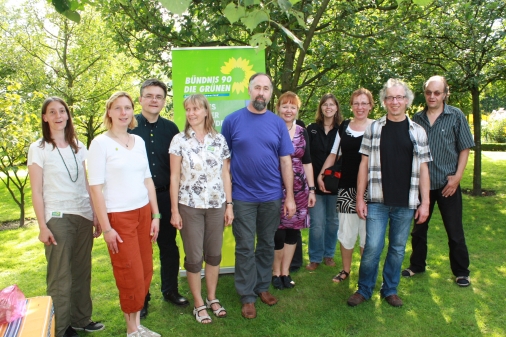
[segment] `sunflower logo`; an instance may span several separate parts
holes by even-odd
[[[245,91],[248,87],[248,79],[256,72],[252,69],[254,65],[250,65],[249,60],[243,59],[240,57],[236,59],[232,57],[227,61],[224,64],[221,68],[221,73],[225,75],[230,75],[233,71],[235,74],[234,78],[243,78],[238,81],[234,81],[232,85],[232,92],[239,94]],[[242,74],[237,73],[241,72]]]

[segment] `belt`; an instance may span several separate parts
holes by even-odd
[[[156,193],[157,193],[169,190],[169,185],[165,185],[167,186],[163,186],[161,187],[155,188]]]

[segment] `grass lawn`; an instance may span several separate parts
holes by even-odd
[[[257,300],[258,318],[251,320],[243,319],[240,313],[241,307],[233,282],[233,275],[224,275],[220,277],[217,295],[228,311],[228,318],[213,320],[213,324],[205,326],[197,323],[191,314],[193,305],[181,309],[163,301],[159,289],[159,270],[158,249],[154,246],[155,274],[151,289],[152,297],[149,316],[142,324],[166,336],[415,336],[506,336],[504,300],[506,289],[506,256],[504,246],[506,235],[503,223],[505,214],[506,190],[506,158],[498,158],[502,154],[486,152],[483,157],[483,189],[497,191],[494,196],[474,198],[464,194],[464,223],[471,262],[471,287],[459,289],[449,268],[447,238],[438,211],[430,223],[428,268],[426,272],[409,279],[402,278],[398,289],[405,306],[401,308],[393,308],[379,298],[380,276],[371,300],[355,308],[347,307],[346,300],[357,289],[359,254],[355,252],[350,280],[335,285],[330,279],[340,270],[340,252],[336,252],[337,267],[320,266],[314,273],[303,269],[292,275],[297,285],[294,289],[273,292],[279,299],[279,303],[271,308]],[[38,231],[35,225],[24,229],[0,231],[0,289],[16,282],[27,296],[45,295],[45,259],[42,245],[37,239]],[[125,328],[109,259],[103,239],[99,238],[95,242],[93,253],[93,267],[92,294],[94,302],[94,319],[102,321],[107,329],[92,335],[98,337],[125,336]],[[472,189],[472,155],[461,186],[466,189]],[[180,278],[180,291],[191,299],[186,280]],[[409,264],[410,245],[408,241],[404,267]],[[0,188],[0,196],[4,197],[4,191]],[[303,241],[307,244],[307,230]],[[2,199],[2,209],[6,207]]]

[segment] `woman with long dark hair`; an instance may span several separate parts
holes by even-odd
[[[45,252],[47,263],[47,294],[52,297],[56,322],[56,337],[74,337],[78,336],[75,330],[96,331],[104,329],[103,324],[91,321],[92,310],[91,289],[91,252],[94,238],[100,236],[101,228],[93,212],[90,202],[85,162],[87,155],[86,147],[77,139],[68,105],[60,97],[50,97],[44,101],[41,112],[42,128],[42,138],[31,144],[28,154],[28,168],[32,193],[32,201],[39,228],[39,240],[45,244]]]
[[[338,195],[334,194],[324,193],[316,184],[316,202],[314,207],[310,208],[310,216],[309,245],[308,250],[310,263],[306,267],[307,270],[314,271],[322,261],[328,266],[336,266],[333,258],[335,253],[339,223],[335,207]],[[337,137],[339,141],[338,128],[342,121],[342,117],[338,100],[332,93],[326,93],[320,100],[316,114],[316,121],[307,127],[309,138],[311,156],[314,174],[314,181],[316,181],[325,161],[328,156]]]

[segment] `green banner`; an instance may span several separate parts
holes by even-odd
[[[228,114],[246,106],[249,100],[248,87],[248,79],[257,72],[265,72],[265,53],[255,48],[249,47],[214,47],[212,48],[174,48],[172,52],[174,121],[180,129],[184,129],[185,119],[185,111],[183,105],[184,98],[196,93],[205,95],[209,99],[216,128],[220,133],[223,120]]]

